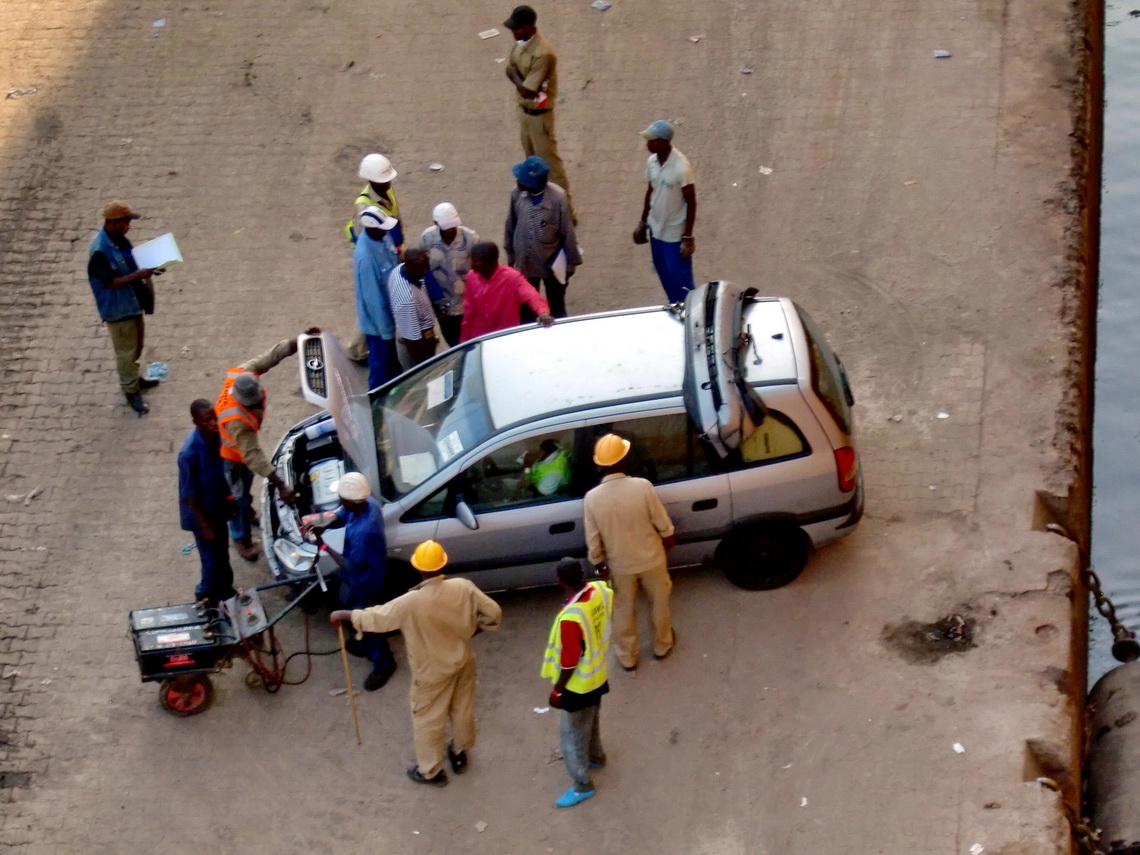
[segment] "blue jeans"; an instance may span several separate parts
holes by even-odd
[[[252,488],[253,474],[244,463],[223,459],[223,471],[237,506],[237,514],[228,524],[231,539],[235,542],[248,543],[252,537],[252,507],[253,503]]]
[[[195,590],[195,597],[197,601],[206,600],[212,607],[220,600],[228,599],[236,593],[233,588],[233,573],[229,557],[229,543],[225,535],[226,522],[222,520],[210,522],[214,532],[213,543],[207,543],[200,533],[196,530],[192,532],[201,563],[201,579]]]
[[[575,712],[561,711],[559,731],[561,749],[565,766],[574,784],[575,789],[581,792],[595,789],[588,770],[591,762],[600,765],[605,763],[605,754],[600,740],[599,725],[600,703]]]
[[[657,273],[668,298],[671,303],[683,301],[687,292],[693,289],[695,285],[692,268],[692,257],[683,258],[680,253],[681,243],[664,242],[651,237],[650,240],[652,259]]]
[[[378,387],[399,375],[402,371],[397,351],[395,339],[386,339],[380,336],[367,335],[366,339],[369,347],[368,366],[368,385],[370,390]]]

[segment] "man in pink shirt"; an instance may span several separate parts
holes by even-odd
[[[554,321],[548,303],[520,272],[499,264],[499,248],[492,242],[478,242],[471,249],[471,270],[467,278],[464,299],[465,309],[462,323],[460,341],[465,342],[484,334],[520,325],[520,308],[526,304],[537,316],[538,324],[549,327]]]

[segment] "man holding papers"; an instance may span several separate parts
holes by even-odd
[[[115,356],[120,385],[129,405],[140,417],[150,411],[140,392],[158,385],[158,381],[140,377],[138,363],[144,343],[144,308],[148,314],[153,311],[153,292],[150,279],[162,273],[161,269],[138,267],[132,255],[132,245],[126,236],[130,229],[132,221],[140,217],[121,201],[112,201],[104,207],[104,225],[90,245],[87,271],[98,311],[109,332]]]
[[[542,157],[530,156],[512,168],[518,185],[512,192],[506,224],[504,245],[508,265],[522,273],[536,289],[544,285],[552,316],[566,317],[565,292],[570,277],[582,261],[565,189],[548,180],[550,168]],[[535,316],[524,308],[521,321],[534,321]]]

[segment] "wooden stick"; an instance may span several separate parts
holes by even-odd
[[[344,634],[343,623],[338,621],[337,625],[341,656],[345,675],[348,697],[358,746],[362,744],[354,693],[350,672]]]

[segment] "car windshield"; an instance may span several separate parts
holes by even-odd
[[[407,375],[394,384],[374,394],[372,405],[383,498],[394,501],[431,477],[456,456],[483,441],[493,430],[484,390],[479,344],[448,352],[443,358]]]

